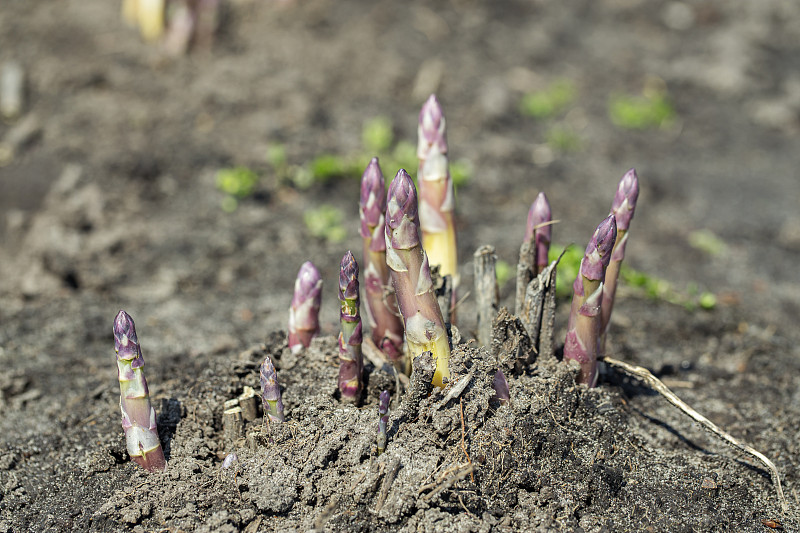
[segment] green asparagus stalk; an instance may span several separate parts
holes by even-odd
[[[307,261],[300,267],[294,288],[294,293],[289,312],[288,337],[288,344],[294,354],[309,346],[311,341],[320,332],[319,319],[319,311],[321,303],[322,289],[322,279],[317,269],[311,262]]]
[[[411,360],[425,351],[430,351],[436,363],[436,370],[433,377],[433,384],[442,388],[450,376],[449,367],[450,348],[443,319],[433,288],[428,258],[421,244],[416,190],[412,180],[405,170],[400,169],[389,187],[385,229],[386,255],[400,311],[403,317],[408,348]]]
[[[340,319],[341,329],[338,340],[339,346],[339,371],[338,384],[343,400],[357,401],[362,387],[363,359],[361,346],[362,342],[362,326],[359,309],[360,305],[358,274],[358,265],[350,250],[344,256],[341,262],[339,280]]]
[[[362,175],[360,205],[360,233],[363,239],[363,258],[362,267],[364,272],[365,290],[365,307],[367,322],[371,330],[371,336],[377,347],[399,368],[405,368],[403,346],[403,326],[398,310],[394,294],[384,290],[390,283],[390,275],[386,260],[386,246],[384,237],[386,202],[385,181],[377,158],[373,158]]]
[[[576,360],[580,365],[581,371],[578,381],[591,387],[595,387],[597,380],[597,364],[601,327],[601,307],[603,295],[603,284],[606,269],[609,263],[616,238],[616,223],[613,215],[609,215],[597,228],[586,250],[580,265],[579,273],[573,285],[573,298],[571,311],[568,322],[564,351],[564,360]]]
[[[280,388],[277,377],[277,372],[271,359],[267,356],[261,366],[260,371],[260,378],[263,410],[269,421],[276,423],[281,423],[285,421],[284,414],[284,408]]]
[[[143,371],[144,363],[133,320],[126,312],[120,310],[115,319],[113,330],[117,357],[118,377],[120,385],[120,407],[122,415],[122,425],[125,433],[128,454],[135,462],[150,472],[166,470],[166,462],[158,435],[155,411],[150,403],[148,386]]]
[[[602,339],[601,348],[603,347],[614,303],[615,292],[622,261],[624,260],[626,246],[628,238],[628,228],[633,217],[639,192],[638,176],[635,169],[630,169],[619,182],[618,189],[612,203],[611,212],[615,217],[617,228],[617,238],[611,254],[610,262],[606,272],[601,312],[602,319],[601,328]]]
[[[431,95],[422,107],[419,117],[417,154],[419,159],[418,184],[419,188],[419,216],[422,233],[422,245],[429,255],[430,265],[440,265],[440,275],[452,277],[454,296],[459,283],[456,236],[454,218],[455,201],[453,184],[448,167],[448,146],[446,136],[446,121],[441,107],[435,95]]]
[[[535,269],[534,276],[540,273],[549,265],[548,256],[552,232],[552,215],[549,201],[544,193],[540,192],[535,200],[532,204],[528,214],[525,237],[524,242],[529,242],[534,251],[534,260],[532,266]]]
[[[389,412],[390,394],[386,389],[380,394],[379,401],[379,431],[377,439],[377,455],[381,455],[385,450],[387,442],[387,428],[389,417]]]

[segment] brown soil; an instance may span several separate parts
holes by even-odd
[[[676,2],[622,1],[450,3],[339,1],[278,2],[230,1],[214,51],[169,62],[120,22],[118,3],[101,0],[1,1],[0,62],[15,59],[28,75],[24,114],[0,129],[0,531],[529,531],[765,531],[800,527],[800,427],[800,287],[796,281],[800,249],[799,179],[800,85],[800,8],[791,0]],[[457,191],[462,284],[472,286],[471,252],[492,243],[501,259],[514,263],[528,206],[539,190],[546,190],[559,223],[553,231],[557,243],[584,243],[606,213],[621,173],[635,165],[643,184],[625,263],[684,289],[690,282],[717,295],[718,305],[711,311],[691,310],[623,287],[612,321],[609,353],[652,370],[698,411],[772,459],[781,473],[790,509],[783,513],[764,467],[720,443],[642,384],[610,371],[596,390],[575,385],[573,371],[549,355],[509,378],[512,401],[504,406],[492,401],[491,378],[507,354],[491,354],[471,342],[475,311],[470,297],[459,308],[460,343],[453,357],[454,377],[473,376],[464,393],[443,405],[444,390],[393,397],[388,449],[380,458],[374,453],[379,390],[394,389],[394,378],[367,364],[369,383],[361,407],[342,404],[335,393],[337,310],[334,281],[342,253],[361,248],[356,226],[358,179],[338,179],[300,191],[271,169],[265,154],[274,142],[285,145],[290,164],[300,165],[323,153],[347,155],[360,150],[362,123],[381,114],[392,120],[397,138],[415,142],[417,109],[432,90],[446,106],[451,154],[472,164],[474,177]],[[149,475],[128,460],[120,424],[111,324],[120,307],[135,318],[169,466],[165,474]],[[226,441],[222,424],[223,402],[258,384],[258,365],[268,353],[275,358],[284,391],[287,424],[266,426],[254,419],[241,440]],[[324,276],[323,335],[299,358],[284,350],[287,309],[295,273],[304,260],[314,261]],[[610,95],[640,92],[653,76],[663,81],[678,117],[670,127],[635,131],[615,127],[606,113]],[[570,79],[577,93],[570,109],[552,120],[534,120],[518,112],[522,94]],[[263,176],[256,190],[233,214],[222,211],[214,173],[235,164],[250,167]],[[337,205],[350,217],[344,243],[311,238],[303,222],[303,211],[324,204]],[[543,147],[552,124],[572,129],[580,144],[566,153]],[[708,229],[727,246],[712,255],[689,245],[693,231]],[[556,339],[563,339],[567,305],[560,305]],[[220,466],[231,450],[239,457],[229,469]]]

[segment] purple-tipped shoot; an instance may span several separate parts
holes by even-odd
[[[158,435],[155,411],[150,403],[148,386],[143,371],[144,363],[133,320],[126,312],[120,310],[114,321],[113,329],[120,387],[120,407],[122,415],[122,425],[125,433],[127,450],[132,460],[150,472],[166,470],[166,462]]]
[[[492,399],[497,400],[502,404],[504,404],[510,400],[510,392],[507,380],[501,369],[498,369],[493,379],[493,387],[495,394]]]
[[[544,193],[540,192],[535,200],[532,204],[528,214],[526,227],[525,242],[529,242],[534,251],[534,266],[536,275],[542,272],[548,265],[548,256],[552,232],[552,215],[549,201]]]
[[[320,330],[319,321],[319,311],[321,303],[322,289],[322,279],[317,269],[312,263],[307,261],[300,267],[294,288],[294,293],[289,312],[288,337],[288,344],[293,353],[297,353],[310,345],[311,340],[318,335]]]
[[[622,261],[624,260],[625,252],[628,236],[628,228],[633,217],[639,192],[638,176],[635,169],[630,169],[619,182],[618,188],[612,203],[611,212],[615,217],[617,228],[617,238],[611,256],[610,262],[606,272],[601,313],[602,317],[601,332],[604,340],[613,308],[616,286]]]
[[[564,349],[564,360],[576,360],[582,368],[578,382],[594,387],[597,381],[597,361],[601,329],[601,305],[603,297],[603,284],[606,269],[609,263],[617,232],[614,215],[609,215],[597,228],[586,250],[580,266],[579,273],[573,286],[573,300],[567,328],[567,332]]]
[[[454,289],[459,285],[456,236],[454,218],[455,200],[453,182],[448,169],[448,146],[446,136],[446,123],[441,106],[435,95],[431,95],[422,107],[419,117],[417,154],[419,161],[418,181],[419,189],[419,216],[422,235],[422,246],[427,251],[430,265],[439,265],[441,276],[451,275]]]
[[[284,414],[284,408],[279,384],[275,367],[271,359],[267,356],[261,366],[260,371],[260,379],[263,410],[268,419],[272,423],[281,423],[285,421]]]
[[[435,386],[443,387],[450,375],[449,368],[450,348],[442,315],[434,292],[427,255],[421,245],[416,191],[412,180],[405,170],[400,169],[389,187],[385,231],[387,260],[400,311],[403,317],[408,348],[411,360],[426,351],[431,352],[436,364],[433,382]]]
[[[377,455],[381,455],[385,450],[387,442],[387,428],[389,417],[389,412],[390,394],[386,389],[380,394],[379,401],[379,430],[377,440]]]
[[[338,386],[343,399],[353,401],[357,400],[361,392],[363,368],[362,341],[362,324],[360,316],[360,306],[358,274],[359,270],[357,262],[349,250],[344,256],[340,264],[339,287],[340,315],[341,332],[338,339],[339,347],[339,369]]]
[[[390,283],[390,273],[386,261],[386,248],[384,235],[386,203],[385,181],[377,158],[373,158],[362,175],[360,205],[360,233],[364,241],[362,269],[364,273],[366,318],[371,331],[371,337],[378,348],[401,370],[405,368],[403,346],[403,325],[398,312],[394,294],[386,290]]]

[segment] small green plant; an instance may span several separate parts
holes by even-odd
[[[549,262],[556,260],[564,251],[564,254],[557,266],[556,291],[557,298],[567,298],[572,296],[572,283],[577,277],[581,261],[584,254],[578,247],[573,246],[566,247],[554,244],[551,245],[548,255]]]
[[[543,90],[527,93],[523,98],[520,105],[522,114],[538,119],[546,119],[554,117],[564,111],[576,99],[576,90],[573,83],[567,79],[561,79],[554,82]]]
[[[574,152],[580,150],[581,146],[581,142],[579,136],[570,128],[563,124],[555,124],[549,127],[546,136],[546,143],[552,148],[561,152]]]
[[[688,237],[688,241],[691,247],[706,253],[711,256],[720,256],[726,254],[728,249],[727,244],[708,229],[702,229],[691,232]]]
[[[497,282],[499,288],[504,287],[507,282],[513,277],[515,273],[514,268],[507,262],[503,260],[498,260],[495,265]]]
[[[238,200],[249,196],[254,192],[259,180],[259,176],[253,171],[247,167],[239,166],[238,167],[219,170],[216,177],[216,184],[218,189],[227,195],[222,201],[222,207],[224,211],[229,212],[235,211],[238,206]]]
[[[367,121],[364,125],[362,131],[362,144],[364,149],[369,153],[378,154],[389,150],[394,140],[393,127],[391,120],[384,116],[378,116]]]
[[[713,293],[699,290],[696,283],[690,283],[685,292],[677,291],[671,283],[666,280],[641,272],[623,264],[620,271],[620,277],[631,287],[639,290],[648,298],[665,301],[676,305],[680,305],[691,311],[699,307],[708,310],[715,308],[717,301]]]
[[[654,128],[661,128],[669,126],[675,118],[676,113],[665,91],[646,91],[642,96],[629,95],[614,95],[609,98],[608,105],[608,113],[612,122],[619,128],[633,130],[642,130]]]
[[[341,210],[328,204],[325,204],[315,209],[309,210],[304,213],[304,221],[307,228],[312,236],[334,243],[342,242],[347,237],[347,232],[343,225],[344,215]]]

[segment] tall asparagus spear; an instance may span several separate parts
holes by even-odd
[[[128,453],[133,460],[148,471],[162,471],[166,469],[166,462],[158,435],[155,411],[150,403],[148,386],[143,371],[144,363],[133,320],[126,312],[120,310],[115,318],[113,329],[117,357],[118,377],[120,385],[120,405],[122,416],[122,425],[125,433]]]
[[[318,271],[311,262],[307,261],[300,267],[294,288],[294,293],[289,312],[288,337],[288,344],[294,354],[309,346],[311,341],[320,332],[319,319],[319,311],[321,303],[322,280]]]
[[[400,169],[391,184],[389,190],[386,217],[385,236],[387,260],[400,311],[403,317],[407,343],[411,359],[429,350],[436,362],[436,370],[433,377],[433,384],[442,387],[450,375],[449,368],[450,349],[443,319],[433,289],[428,258],[421,244],[416,191],[412,180],[404,169]]]
[[[262,403],[264,412],[270,422],[281,423],[285,421],[284,414],[284,408],[280,388],[277,377],[277,372],[271,359],[267,356],[261,366],[260,371],[260,379],[262,395]]]
[[[362,387],[363,359],[361,348],[362,338],[362,326],[359,309],[360,305],[359,300],[358,264],[349,250],[344,256],[341,262],[339,280],[340,319],[341,331],[338,339],[339,347],[339,363],[340,361],[338,384],[343,399],[353,401],[357,400]]]
[[[444,276],[448,275],[452,277],[454,299],[460,279],[458,272],[457,251],[454,217],[455,198],[453,184],[448,167],[448,146],[446,136],[446,121],[441,107],[435,95],[431,95],[422,107],[419,117],[417,154],[419,159],[418,181],[419,189],[419,216],[422,233],[422,245],[429,255],[430,264],[440,266],[440,274]]]
[[[367,321],[371,329],[371,336],[376,345],[385,354],[398,366],[404,367],[403,358],[403,325],[398,313],[396,300],[394,295],[383,290],[390,282],[389,268],[386,264],[386,247],[384,235],[385,227],[386,195],[384,178],[377,158],[373,158],[363,174],[361,183],[360,212],[360,231],[364,244],[362,268],[364,272],[365,290],[365,308]]]
[[[597,362],[601,321],[601,307],[603,295],[603,283],[616,237],[616,223],[613,214],[607,217],[597,228],[585,251],[585,255],[581,262],[578,275],[573,286],[574,291],[571,311],[568,322],[564,351],[564,360],[576,360],[581,366],[580,382],[594,388],[597,381]]]
[[[525,237],[524,241],[530,243],[534,250],[534,260],[532,264],[535,270],[534,275],[541,273],[549,264],[548,258],[548,254],[551,241],[552,229],[552,215],[549,201],[544,193],[540,192],[535,200],[532,204],[528,214]]]
[[[630,169],[619,182],[618,189],[612,203],[611,212],[615,217],[617,228],[617,238],[611,254],[610,262],[606,272],[601,313],[602,317],[601,332],[603,344],[613,308],[616,286],[621,264],[624,259],[626,246],[628,238],[628,228],[633,217],[639,192],[638,176],[635,169]]]

